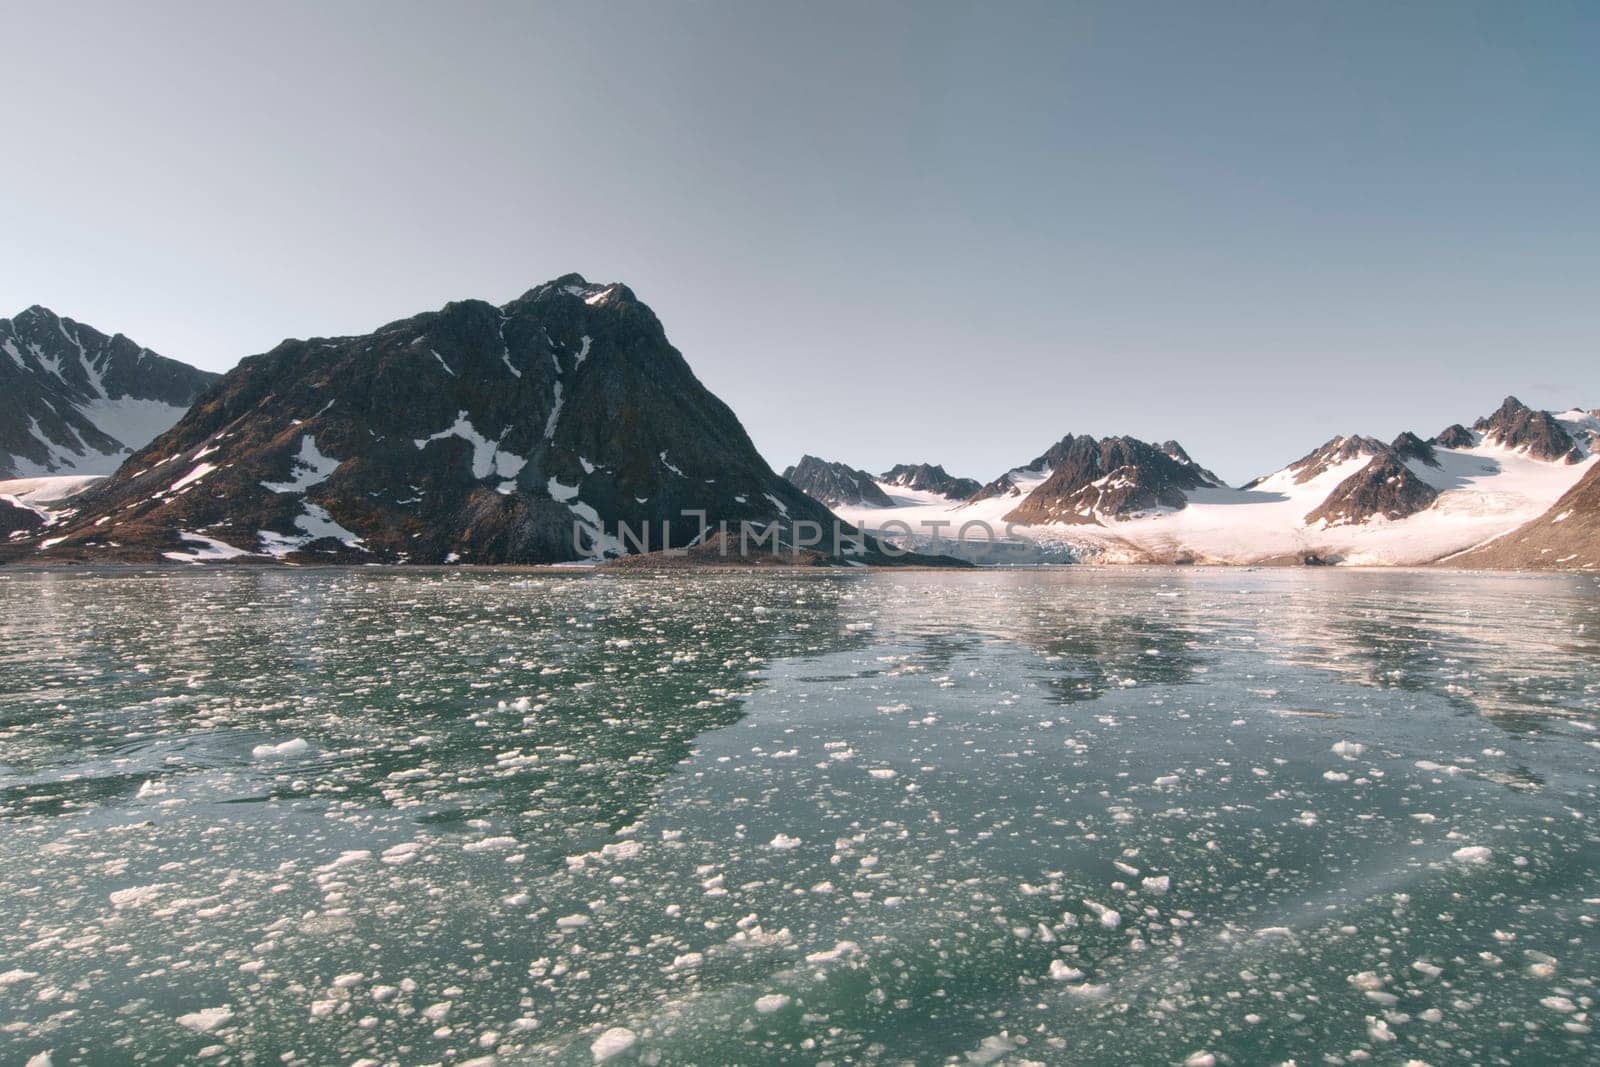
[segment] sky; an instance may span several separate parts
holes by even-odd
[[[196,4],[0,1],[8,44],[0,80],[7,157],[0,167],[0,315],[38,304],[216,371],[289,337],[352,334],[465,297],[502,302],[567,271],[632,286],[703,381],[734,408],[765,457],[780,470],[806,451],[876,471],[927,460],[983,480],[1034,457],[1067,432],[1180,440],[1195,458],[1233,483],[1281,466],[1336,433],[1431,433],[1493,410],[1508,392],[1537,407],[1600,406],[1600,12],[1596,3],[825,3],[744,2]]]

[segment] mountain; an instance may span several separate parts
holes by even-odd
[[[1554,504],[1600,463],[1600,415],[1577,408],[1563,412],[1533,411],[1511,397],[1491,416],[1451,427],[1429,442],[1407,431],[1388,443],[1368,435],[1337,436],[1279,469],[1235,489],[1224,485],[1171,441],[1156,446],[1135,439],[1066,437],[1032,461],[999,475],[965,503],[902,500],[890,509],[839,509],[844,518],[920,546],[962,535],[970,544],[938,549],[980,560],[992,554],[978,541],[993,540],[1015,561],[1180,562],[1226,564],[1297,564],[1307,562],[1383,565],[1429,563],[1495,540],[1547,514],[1554,525]],[[1561,560],[1573,553],[1566,533],[1558,550],[1548,559]]]
[[[95,329],[36,305],[9,319],[0,320],[0,479],[63,474],[110,474],[133,452],[173,425],[218,375],[158,355],[119,334],[108,337]]]
[[[203,396],[177,424],[131,458],[111,479],[74,499],[75,514],[51,527],[36,558],[217,559],[439,563],[530,563],[578,560],[688,544],[704,532],[684,510],[703,510],[708,523],[749,521],[759,533],[808,520],[831,532],[834,516],[770,469],[731,410],[698,381],[652,311],[622,284],[596,285],[573,273],[541,286],[502,306],[468,299],[355,336],[284,341],[269,352],[247,358]]]
[[[1306,524],[1324,523],[1329,526],[1358,524],[1377,516],[1390,520],[1402,519],[1433,505],[1438,498],[1439,490],[1412,468],[1412,462],[1442,469],[1433,448],[1409,432],[1404,432],[1390,445],[1354,474],[1340,482],[1322,503],[1305,516]]]
[[[1383,453],[1386,447],[1382,441],[1372,437],[1360,435],[1334,437],[1283,469],[1291,474],[1295,483],[1303,485],[1320,477],[1330,469],[1362,456],[1375,456]],[[1263,476],[1245,484],[1243,489],[1251,489],[1269,476]]]
[[[1514,396],[1508,396],[1496,412],[1478,420],[1473,427],[1483,440],[1512,450],[1525,451],[1534,458],[1550,460],[1562,459],[1568,462],[1577,462],[1587,453],[1559,418],[1550,412],[1532,410]]]
[[[1049,471],[1048,475],[1028,493],[1023,502],[1004,516],[1007,522],[1030,525],[1050,523],[1091,524],[1158,509],[1175,510],[1187,505],[1187,491],[1219,485],[1215,478],[1195,464],[1175,441],[1158,447],[1131,437],[1096,438],[1068,435],[1035,461],[1034,472]]]
[[[856,505],[875,507],[891,507],[893,502],[868,473],[837,462],[829,462],[807,454],[797,464],[786,469],[782,476],[813,499],[827,506]]]
[[[1600,571],[1600,464],[1596,464],[1542,516],[1504,536],[1448,559],[1450,566],[1538,570],[1552,569]]]
[[[966,500],[980,491],[984,486],[975,479],[951,476],[941,465],[920,464],[898,464],[878,477],[878,482],[883,485],[939,495],[954,501]]]

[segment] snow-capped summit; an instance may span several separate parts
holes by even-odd
[[[35,304],[11,319],[0,319],[0,478],[23,478],[51,475],[101,475],[111,473],[126,457],[175,423],[201,392],[220,376],[161,356],[119,334],[108,337],[95,329]]]

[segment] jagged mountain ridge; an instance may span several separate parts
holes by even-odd
[[[798,464],[786,468],[782,476],[813,499],[827,506],[854,505],[873,507],[890,507],[894,502],[876,483],[870,474],[842,463],[826,461],[808,454],[802,457]]]
[[[955,501],[968,500],[984,487],[976,479],[954,476],[948,473],[942,465],[918,463],[914,464],[898,464],[882,474],[877,479],[880,484],[920,492],[933,493]]]
[[[1065,438],[1031,462],[1005,472],[963,504],[905,506],[874,513],[844,509],[844,516],[876,530],[892,523],[911,526],[913,544],[971,522],[1037,546],[1041,559],[1093,559],[1116,562],[1296,563],[1309,561],[1421,565],[1457,553],[1537,519],[1600,458],[1600,414],[1577,409],[1558,413],[1534,411],[1510,396],[1493,415],[1474,421],[1474,430],[1457,423],[1428,442],[1406,431],[1389,443],[1361,434],[1336,437],[1289,464],[1236,489],[1226,487],[1171,441],[1158,446],[1123,438]]]
[[[595,285],[569,274],[499,307],[472,299],[389,324],[365,336],[292,340],[241,362],[174,426],[131,459],[116,476],[73,501],[77,513],[51,528],[44,558],[272,558],[402,562],[557,562],[637,549],[618,540],[616,523],[651,531],[659,548],[664,525],[674,547],[685,545],[700,532],[686,509],[705,510],[708,521],[832,525],[832,514],[771,471],[730,409],[700,384],[651,311],[624,285]]]
[[[1215,478],[1195,464],[1175,441],[1156,446],[1130,437],[1109,437],[1102,439],[1068,434],[1041,458],[1048,458],[1049,475],[1016,508],[1004,515],[1007,522],[1026,524],[1059,523],[1084,524],[1144,511],[1182,508],[1187,502],[1187,491],[1219,485]]]
[[[134,451],[174,424],[193,401],[220,376],[159,355],[120,334],[108,335],[36,304],[10,319],[0,319],[0,479],[65,474],[109,474]]]

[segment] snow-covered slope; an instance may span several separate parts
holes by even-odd
[[[0,319],[0,476],[24,477],[59,474],[108,475],[131,453],[174,425],[197,396],[219,376],[158,355],[119,334],[110,336],[36,305],[10,319]]]
[[[1083,520],[1023,524],[1006,520],[1030,513],[1019,506],[1051,478],[1050,465],[1036,462],[997,477],[978,498],[964,504],[881,485],[895,502],[894,508],[835,508],[842,517],[888,536],[926,547],[935,537],[967,541],[963,555],[982,559],[983,540],[991,534],[1020,546],[1004,558],[1021,561],[1071,559],[1116,562],[1419,564],[1440,560],[1493,540],[1542,516],[1600,460],[1600,418],[1580,408],[1558,414],[1531,412],[1510,400],[1496,415],[1449,439],[1461,442],[1454,448],[1404,435],[1391,446],[1367,437],[1336,438],[1301,459],[1242,488],[1203,486],[1184,490],[1185,504]],[[1390,482],[1415,483],[1386,502],[1382,493]],[[1350,503],[1375,495],[1379,504],[1364,511]],[[1355,493],[1364,478],[1377,481],[1365,496]],[[1533,434],[1506,432],[1504,425],[1535,429]]]

